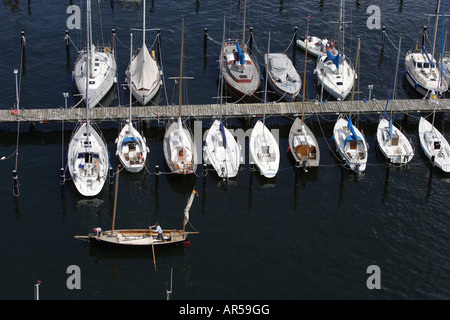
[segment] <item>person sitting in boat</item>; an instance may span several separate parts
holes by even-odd
[[[322,47],[324,51],[325,52],[328,45],[328,41],[326,37],[324,37],[324,39],[322,41]]]
[[[99,227],[97,227],[93,229],[94,235],[98,237],[100,237],[102,233],[102,229]]]
[[[160,226],[158,223],[157,221],[154,225],[149,228],[156,228],[156,230],[155,230],[158,234],[157,239],[160,240],[164,241],[162,228]]]

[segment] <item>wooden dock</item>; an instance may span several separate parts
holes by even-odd
[[[32,109],[22,108],[17,112],[13,110],[0,110],[0,122],[15,122],[19,121],[34,122],[59,122],[63,121],[74,122],[85,118],[85,108],[52,108]],[[331,101],[324,103],[312,101],[305,102],[305,115],[319,114],[328,115],[343,113],[370,113],[375,114],[384,112],[387,100],[374,100],[369,102],[361,101]],[[152,120],[167,119],[178,115],[178,105],[171,106],[138,106],[132,107],[133,118],[137,120]],[[436,105],[427,99],[406,99],[404,100],[389,100],[389,110],[398,113],[432,112]],[[264,103],[252,103],[246,104],[240,103],[238,104],[223,104],[222,111],[223,117],[236,118],[262,116],[264,109]],[[115,107],[96,107],[89,110],[89,118],[94,121],[119,121],[129,117],[129,106],[117,106]],[[221,109],[219,104],[203,104],[199,105],[186,105],[182,107],[182,117],[198,119],[205,118],[211,118],[219,115]],[[275,103],[269,102],[266,106],[266,116],[294,116],[301,115],[302,107],[302,102],[282,103]],[[450,111],[450,99],[440,99],[436,110],[442,112]]]

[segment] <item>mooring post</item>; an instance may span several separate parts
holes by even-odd
[[[298,28],[296,25],[294,28],[293,48],[293,51],[292,60],[295,66],[296,54],[296,44],[297,38]]]
[[[115,40],[116,36],[116,30],[114,29],[112,29],[112,54],[114,58],[115,60],[116,58],[116,54],[115,56],[116,48],[116,44]]]
[[[19,195],[19,186],[17,170],[14,169],[12,172],[13,178],[13,192],[15,197],[18,197]]]
[[[70,55],[70,41],[69,30],[65,30],[65,38],[64,38],[66,46],[66,54],[68,58]]]
[[[155,181],[156,195],[160,194],[159,193],[159,177],[161,173],[160,174],[160,170],[159,165],[155,165]]]
[[[25,35],[25,31],[21,31],[21,42],[23,54],[23,60],[25,60],[25,50],[26,42]]]
[[[424,26],[423,29],[422,42],[422,46],[426,46],[425,45],[426,38],[427,26]]]
[[[158,63],[161,64],[161,29],[158,29],[157,31],[158,47],[157,45],[158,49]]]
[[[381,45],[381,49],[380,49],[383,53],[384,49],[384,44],[385,40],[386,28],[384,25],[382,28],[382,34]]]
[[[204,28],[204,41],[203,52],[206,57],[207,49],[207,42],[208,34],[207,36],[208,29],[206,28]]]

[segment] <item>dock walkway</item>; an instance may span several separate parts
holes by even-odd
[[[0,110],[0,122],[17,122],[18,120],[30,122],[53,122],[64,121],[75,122],[85,117],[85,108],[66,108],[46,108],[32,109],[22,108],[17,112],[13,110]],[[319,114],[328,115],[343,113],[370,113],[375,114],[384,112],[387,100],[374,100],[372,101],[331,101],[324,103],[313,101],[305,102],[305,115]],[[137,120],[148,120],[167,119],[178,115],[178,105],[166,106],[158,105],[156,106],[132,106],[132,117]],[[436,105],[428,99],[402,99],[389,101],[389,109],[396,113],[432,112]],[[264,103],[241,103],[237,104],[223,104],[222,111],[223,117],[235,118],[261,116],[264,111]],[[89,110],[89,118],[94,121],[119,121],[129,117],[129,106],[117,106],[115,107],[96,107]],[[219,104],[182,105],[182,118],[210,118],[219,115],[221,109]],[[277,103],[269,102],[266,106],[266,115],[275,116],[296,116],[302,114],[302,102],[283,102]],[[441,99],[436,110],[442,112],[450,111],[450,99]]]

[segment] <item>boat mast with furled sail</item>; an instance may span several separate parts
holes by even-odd
[[[172,173],[183,175],[192,174],[196,172],[198,160],[196,145],[190,132],[185,126],[181,119],[182,97],[183,69],[184,28],[184,17],[182,20],[182,32],[181,47],[179,87],[179,108],[177,121],[172,121],[166,129],[163,141],[163,149],[166,162]]]
[[[151,101],[155,97],[159,90],[162,82],[161,77],[161,71],[158,65],[152,51],[152,55],[150,54],[145,42],[146,40],[146,1],[144,0],[143,3],[143,26],[142,30],[143,36],[143,42],[138,54],[131,60],[126,72],[127,79],[126,79],[133,96],[138,100],[140,104],[145,105]]]
[[[245,43],[245,32],[246,24],[245,20],[246,14],[246,1],[244,0],[243,27],[243,32],[242,43],[239,43],[239,40],[235,39],[227,39],[223,41],[219,61],[220,74],[228,90],[239,99],[248,100],[256,91],[259,88],[261,80],[260,72],[258,67],[254,60],[247,50],[247,47]]]
[[[289,134],[289,148],[296,162],[297,160],[301,164],[306,172],[308,167],[318,167],[320,160],[320,152],[318,143],[313,133],[304,122],[305,93],[306,81],[307,53],[308,55],[308,41],[306,41],[305,50],[304,76],[303,83],[302,118],[301,119],[297,117],[291,127]],[[306,39],[308,37],[309,25],[309,16],[308,18],[306,35]]]
[[[90,122],[89,117],[89,102],[85,106],[86,112],[86,118],[84,123],[80,120],[77,127],[71,137],[68,148],[68,166],[71,177],[78,191],[85,196],[94,196],[100,193],[107,177],[107,173],[109,166],[108,152],[106,144],[101,135],[93,126]],[[91,9],[89,0],[87,2],[87,49],[86,56],[90,58],[90,51],[92,47],[88,45],[91,41],[91,27],[90,23]],[[90,87],[90,81],[88,76],[85,77],[85,100],[89,101]],[[90,75],[90,63],[85,63],[86,75]]]

